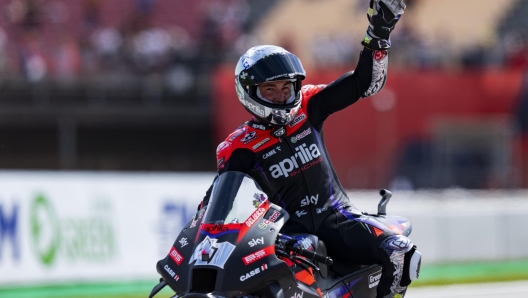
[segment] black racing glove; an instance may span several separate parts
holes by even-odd
[[[362,43],[364,46],[373,50],[381,50],[390,48],[390,34],[394,29],[396,24],[404,12],[406,6],[403,2],[403,0],[371,0],[370,3],[367,16],[370,23],[364,39]]]

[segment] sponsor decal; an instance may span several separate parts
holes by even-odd
[[[169,257],[179,266],[184,259],[184,257],[173,247],[171,247],[171,249],[169,253]]]
[[[263,222],[264,223],[261,223],[257,226],[261,229],[266,229],[267,228],[267,224]]]
[[[264,194],[255,193],[253,196],[254,200],[252,202],[254,207],[257,208],[267,199],[264,195]]]
[[[304,210],[299,210],[294,213],[299,217],[300,217],[307,214],[308,213]]]
[[[372,288],[378,285],[380,281],[382,273],[381,270],[369,275],[368,278],[369,288]]]
[[[181,248],[186,247],[184,246],[188,245],[188,243],[187,238],[181,238],[179,241],[179,242],[181,246]]]
[[[304,143],[295,148],[296,153],[292,156],[283,160],[277,164],[272,165],[269,169],[273,178],[278,178],[282,176],[286,177],[293,176],[297,174],[302,170],[306,170],[311,167],[321,162],[322,160],[321,154],[316,144],[312,144],[308,146]]]
[[[231,141],[232,141],[237,137],[246,131],[246,128],[240,128],[236,130],[231,134],[231,135],[228,140]]]
[[[202,208],[198,213],[192,220],[190,226],[190,228],[194,228],[196,225],[202,218],[205,212],[205,208]]]
[[[81,261],[93,263],[109,263],[116,256],[114,221],[111,202],[107,200],[94,200],[91,205],[79,209],[85,214],[79,214],[74,217],[62,217],[57,214],[51,200],[42,195],[37,195],[29,207],[29,221],[31,246],[41,264],[52,267],[59,257],[65,257],[68,262],[75,263]],[[0,233],[0,242],[5,235],[3,229]],[[1,226],[8,226],[12,223],[5,223]],[[13,221],[4,217],[3,220]]]
[[[174,278],[175,281],[178,281],[180,277],[179,275],[175,274],[175,272],[167,265],[165,265],[164,268],[167,273],[169,273],[170,276]]]
[[[284,135],[285,133],[286,132],[284,127],[281,127],[277,129],[271,133],[271,135],[277,138],[278,138]]]
[[[277,145],[276,150],[281,151],[281,147],[279,145],[278,147]]]
[[[309,128],[304,131],[291,138],[291,142],[294,143],[295,143],[299,140],[303,138],[311,133],[311,129]]]
[[[202,225],[202,230],[206,231],[207,233],[214,234],[224,232],[230,229],[228,227],[224,225],[213,225],[215,224],[206,226]]]
[[[264,208],[259,208],[253,212],[245,222],[247,227],[251,227],[266,211],[266,209]]]
[[[255,131],[253,131],[248,133],[240,140],[245,144],[247,144],[253,140],[257,137],[257,135]]]
[[[230,147],[231,146],[231,142],[225,141],[221,143],[217,146],[216,152],[217,154]]]
[[[307,206],[312,204],[315,205],[317,204],[318,200],[318,193],[315,197],[313,196],[310,197],[310,199],[307,195],[304,199],[301,200],[301,207]]]
[[[254,113],[264,117],[265,116],[264,109],[246,100],[245,99],[244,103],[247,108]]]
[[[276,210],[275,209],[273,213],[267,220],[271,222],[276,222],[276,221],[279,217],[282,214],[278,211]]]
[[[225,159],[225,157],[220,158],[217,162],[217,168],[219,168],[223,166]]]
[[[294,126],[306,118],[306,115],[303,113],[295,117],[291,124],[288,126],[292,127]]]
[[[189,261],[189,264],[196,261],[195,265],[209,265],[218,267],[223,269],[225,263],[229,258],[235,247],[234,245],[228,242],[218,242],[218,239],[207,236],[204,240],[196,246],[192,256]],[[205,253],[209,258],[202,258]]]
[[[263,155],[263,159],[266,159],[271,156],[277,153],[276,152],[275,150],[277,149],[272,149],[272,150],[268,152]]]
[[[264,125],[256,123],[251,123],[250,126],[256,129],[265,130],[266,130],[266,127]]]
[[[264,237],[259,237],[261,238],[254,239],[254,238],[249,241],[248,244],[250,247],[253,247],[260,244],[264,244]]]
[[[240,278],[240,281],[244,281],[262,272],[263,271],[268,269],[268,265],[267,264],[263,264],[263,265],[253,270],[252,270],[244,275],[243,274]]]
[[[274,246],[269,246],[265,248],[257,251],[242,258],[242,260],[246,266],[250,264],[267,256],[271,255],[275,253]]]
[[[374,55],[374,59],[378,61],[381,60],[386,57],[387,51],[383,50],[377,50],[379,51],[375,51]]]
[[[316,208],[316,213],[319,214],[320,214],[328,209],[328,207],[324,207],[322,208]]]
[[[303,296],[304,292],[301,292],[300,294],[296,292],[295,292],[293,296],[290,297],[293,298],[303,298]]]
[[[265,138],[265,139],[256,144],[252,147],[253,149],[254,150],[255,150],[261,146],[266,143],[271,139],[269,138]]]

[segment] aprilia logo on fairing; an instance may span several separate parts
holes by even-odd
[[[318,193],[315,197],[313,196],[310,197],[310,199],[307,195],[304,199],[301,200],[301,207],[307,206],[311,204],[316,205],[318,201]]]
[[[251,227],[259,217],[263,215],[266,211],[266,209],[264,208],[257,208],[259,209],[255,210],[253,214],[248,218],[246,222],[245,222],[248,227]]]
[[[267,269],[268,269],[268,265],[266,264],[264,264],[258,268],[255,269],[246,274],[241,276],[240,279],[242,281],[244,281],[254,276]]]
[[[271,166],[269,169],[273,178],[278,178],[282,176],[286,177],[295,175],[301,170],[305,170],[321,162],[323,158],[319,158],[321,154],[316,144],[312,144],[308,147],[304,142],[303,144],[295,148],[296,153],[292,156],[283,160],[283,161],[277,164]],[[290,173],[296,169],[300,169],[292,173]]]
[[[377,271],[376,273],[370,274],[368,278],[369,288],[372,288],[378,285],[380,281],[382,273],[381,271]]]
[[[170,251],[169,256],[177,265],[180,265],[181,263],[184,259],[182,255],[173,247],[172,247]]]
[[[261,238],[253,239],[249,242],[248,243],[250,247],[253,247],[260,244],[264,244],[264,240],[262,236]]]

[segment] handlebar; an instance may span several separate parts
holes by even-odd
[[[332,265],[333,263],[332,258],[326,255],[320,254],[310,250],[305,249],[300,246],[295,246],[295,243],[297,243],[297,239],[283,234],[279,234],[277,239],[285,240],[284,244],[286,249],[306,258],[313,261],[327,265]]]
[[[316,253],[315,251],[311,251],[306,249],[304,249],[301,247],[297,247],[293,249],[295,253],[296,253],[301,256],[305,257],[311,260],[328,265],[332,265],[333,261],[331,257]]]

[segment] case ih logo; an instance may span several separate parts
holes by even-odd
[[[273,178],[278,178],[282,176],[286,177],[293,176],[297,174],[302,170],[306,170],[312,166],[317,164],[322,161],[321,155],[318,148],[316,144],[312,144],[308,147],[305,143],[295,148],[296,153],[292,156],[283,160],[279,163],[271,166],[269,169]]]
[[[268,269],[268,265],[267,264],[263,264],[263,265],[253,270],[252,270],[248,273],[240,277],[240,281],[244,281],[258,274],[263,271]]]
[[[169,256],[177,265],[180,265],[181,263],[184,259],[182,255],[173,247],[172,247],[170,251]]]
[[[261,216],[266,212],[266,209],[261,207],[254,211],[252,215],[249,217],[245,223],[246,223],[247,227],[251,227],[255,222]]]

